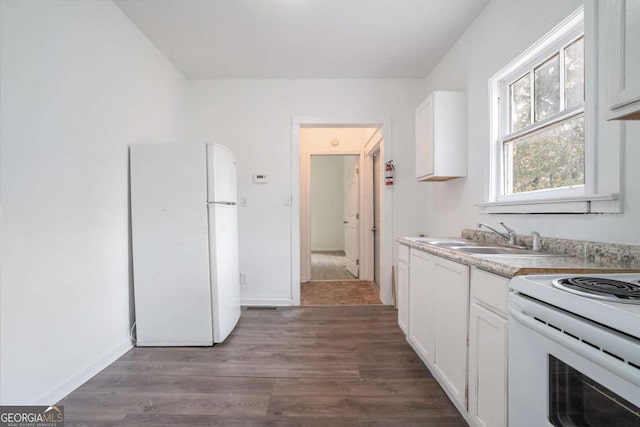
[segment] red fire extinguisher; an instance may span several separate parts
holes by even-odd
[[[386,162],[385,165],[385,182],[386,186],[393,186],[394,182],[394,174],[395,168],[391,159],[390,161]]]

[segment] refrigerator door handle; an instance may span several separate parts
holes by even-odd
[[[215,204],[226,205],[234,206],[238,203],[234,202],[209,202],[206,204],[211,205],[217,205]]]

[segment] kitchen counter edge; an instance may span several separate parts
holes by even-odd
[[[585,274],[594,273],[621,273],[640,272],[640,270],[620,265],[608,265],[573,256],[543,257],[510,257],[506,255],[498,257],[485,257],[473,254],[464,253],[453,249],[432,245],[427,243],[417,242],[411,238],[405,237],[397,237],[396,242],[424,252],[456,262],[477,268],[509,279],[518,275],[579,273]]]

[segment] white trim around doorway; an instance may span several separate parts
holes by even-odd
[[[383,164],[391,159],[391,119],[370,118],[292,117],[291,158],[291,186],[292,204],[291,239],[291,292],[293,305],[300,305],[301,254],[306,248],[301,248],[301,202],[301,185],[306,185],[308,181],[301,183],[301,162],[306,160],[301,158],[300,135],[300,127],[377,127],[380,131],[373,134],[379,136],[369,140],[362,151],[357,153],[341,153],[333,152],[329,154],[360,154],[360,165],[366,178],[372,174],[372,155],[379,150]],[[381,241],[381,269],[380,298],[384,304],[392,304],[391,266],[392,254],[392,212],[393,190],[383,186],[382,197],[382,215],[381,222],[383,226]],[[373,223],[373,187],[371,182],[367,183],[368,179],[362,179],[360,188],[364,190],[360,196],[363,220],[360,231],[371,230]],[[371,232],[362,232],[361,237],[361,253],[368,256],[361,256],[361,279],[366,280],[373,280],[373,237]]]
[[[382,134],[379,129],[372,136],[370,140],[366,143],[364,151],[364,177],[367,177],[364,181],[364,202],[363,217],[365,224],[368,228],[364,230],[371,230],[374,224],[374,189],[372,177],[374,176],[373,171],[373,156],[379,153],[380,159],[384,160],[383,153],[384,146]],[[375,269],[374,238],[372,232],[365,232],[364,237],[364,249],[370,251],[371,261],[367,265],[366,276],[370,278],[369,280],[373,281],[375,276],[374,267]],[[381,189],[385,189],[384,180],[384,169],[380,174],[380,181],[379,185]],[[381,251],[381,262],[382,260],[382,249]],[[383,225],[383,233],[385,228]]]

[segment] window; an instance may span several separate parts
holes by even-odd
[[[609,80],[614,47],[598,50],[599,45],[608,47],[609,34],[620,32],[604,3],[590,0],[573,13],[495,75],[489,81],[490,113],[490,180],[484,202],[477,205],[482,213],[498,214],[507,213],[581,213],[610,214],[624,212],[623,190],[624,186],[624,127],[605,120],[602,108],[607,102],[607,92],[603,88]]]
[[[507,119],[499,139],[502,156],[501,177],[501,195],[507,195],[555,189],[581,189],[585,182],[584,91],[584,34],[570,34],[569,39],[555,45],[552,52],[519,69],[511,76],[503,80],[500,102],[504,104],[504,115]]]
[[[583,13],[580,9],[492,78],[490,84],[492,103],[492,150],[493,154],[491,202],[505,202],[553,199],[584,195],[587,180],[585,156],[587,150],[585,126],[585,46]]]

